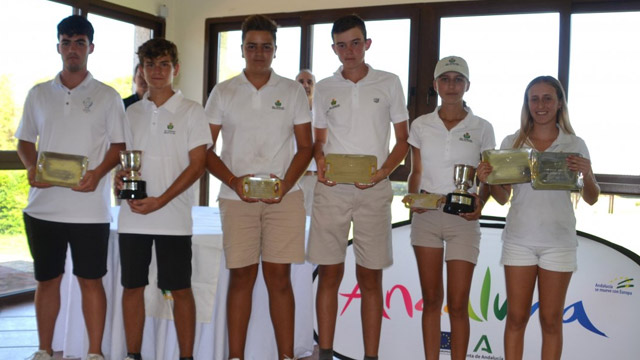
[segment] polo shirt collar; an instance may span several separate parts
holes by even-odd
[[[270,74],[269,79],[267,82],[261,89],[265,87],[274,86],[276,85],[279,80],[279,76],[271,69],[271,73]],[[252,83],[248,80],[245,73],[244,72],[244,68],[243,70],[238,78],[242,84],[250,86],[255,89],[255,88]]]
[[[364,78],[361,79],[358,83],[372,79],[374,71],[374,70],[370,65],[365,63],[368,69],[368,71]],[[336,76],[340,79],[342,80],[351,82],[351,81],[344,78],[342,74],[343,69],[343,65],[341,65],[335,73],[334,71],[334,76]]]
[[[180,90],[174,90],[174,94],[163,104],[158,108],[164,109],[171,113],[171,114],[175,114],[183,98],[183,96]],[[156,106],[153,102],[148,99],[149,95],[148,91],[143,95],[143,100],[150,106]]]
[[[557,137],[554,141],[550,147],[550,148],[558,146],[558,145],[572,143],[572,139],[570,134],[566,134],[563,130],[556,125],[557,126],[559,131]]]
[[[470,126],[474,125],[479,121],[474,115],[470,107],[466,107],[464,108],[467,112],[467,116],[455,126],[452,130],[457,130],[464,129]],[[438,123],[443,125],[444,127],[444,124],[442,124],[442,120],[439,116],[439,111],[441,107],[439,106],[438,106],[435,111],[436,116],[435,118],[438,122]]]
[[[73,89],[73,90],[84,87],[89,85],[93,78],[92,74],[88,71],[87,74],[84,80],[77,86]],[[60,88],[67,89],[67,88],[61,81],[61,72],[59,72],[53,80],[52,83],[53,86],[56,86]]]

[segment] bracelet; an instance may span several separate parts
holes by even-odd
[[[228,180],[227,183],[230,188],[232,184],[232,182],[236,177],[235,175],[231,175]]]

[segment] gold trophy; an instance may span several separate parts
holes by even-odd
[[[473,166],[461,164],[456,164],[454,167],[453,179],[456,186],[456,190],[446,196],[446,203],[443,209],[444,212],[451,214],[469,213],[474,211],[474,197],[466,191],[473,186],[474,182],[476,169]]]
[[[142,151],[138,150],[125,150],[120,152],[120,162],[124,171],[127,171],[127,175],[123,177],[123,186],[118,197],[121,199],[142,199],[147,197],[146,190],[146,181],[142,180],[138,174],[141,168],[141,163]]]
[[[325,175],[325,179],[338,183],[353,184],[355,183],[366,184],[370,183],[371,177],[377,172],[377,156],[369,155],[335,154],[327,154],[325,158],[325,164],[326,168]]]
[[[85,156],[59,153],[44,151],[39,153],[36,170],[35,180],[38,182],[47,183],[51,185],[66,187],[76,187],[87,171],[88,163],[88,158]]]
[[[244,196],[251,199],[278,199],[281,195],[281,180],[277,178],[273,178],[258,176],[251,177],[247,176],[242,179],[243,184],[242,188]]]

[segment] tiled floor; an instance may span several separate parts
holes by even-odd
[[[38,349],[38,343],[35,316],[35,311],[32,300],[25,296],[21,301],[0,301],[0,359],[13,360],[23,359],[27,357]]]
[[[0,299],[0,360],[21,360],[27,358],[36,351],[38,350],[38,342],[35,316],[35,312],[32,295],[26,295],[14,300],[8,301]],[[312,360],[317,359],[317,349],[312,356],[300,360]],[[60,353],[54,355],[56,359],[62,359]],[[65,360],[74,360],[66,358]]]

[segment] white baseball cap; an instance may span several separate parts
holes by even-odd
[[[434,79],[436,79],[443,74],[451,71],[456,72],[462,74],[469,81],[469,69],[467,63],[463,58],[456,56],[447,56],[438,61],[435,68],[434,75]]]

